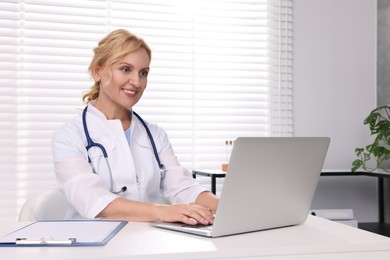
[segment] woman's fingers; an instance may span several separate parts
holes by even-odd
[[[198,221],[193,218],[189,217],[187,217],[183,215],[182,221],[179,222],[182,222],[188,225],[195,225],[199,224]]]
[[[214,215],[212,214],[211,210],[202,206],[193,204],[190,204],[188,208],[186,209],[190,210],[183,214],[189,218],[192,223],[199,224],[207,225],[212,224],[214,219]]]
[[[206,225],[212,224],[214,219],[214,215],[212,214],[211,210],[202,206],[194,204],[177,204],[179,205],[164,206],[161,208],[163,212],[162,213],[160,219],[166,222],[182,222],[189,225],[195,225],[199,224]]]

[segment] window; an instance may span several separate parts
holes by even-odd
[[[152,48],[153,54],[148,86],[144,96],[134,109],[145,119],[158,124],[165,128],[180,161],[186,168],[219,168],[226,159],[225,140],[232,140],[239,136],[292,136],[292,0],[192,0],[162,1],[154,0],[90,1],[8,0],[0,2],[0,107],[0,161],[0,219],[15,219],[21,206],[29,195],[56,184],[51,157],[51,135],[54,130],[81,111],[82,106],[81,94],[93,84],[86,70],[92,56],[92,49],[102,37],[114,29],[124,28],[144,38]]]

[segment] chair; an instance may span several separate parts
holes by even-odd
[[[73,210],[66,198],[63,192],[57,187],[54,187],[47,190],[38,193],[34,195],[26,201],[23,205],[19,214],[19,221],[27,221],[50,220],[58,220],[69,219],[72,214]]]

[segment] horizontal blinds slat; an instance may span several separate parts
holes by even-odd
[[[86,8],[88,9],[91,8],[99,8],[97,7],[104,9],[106,8],[106,0],[90,0],[86,1],[74,0],[59,1],[45,0],[25,0],[24,2],[27,4],[31,3],[40,6],[52,6],[57,8],[58,9],[65,7]]]
[[[34,46],[63,47],[67,47],[65,46],[76,48],[82,47],[83,45],[87,47],[90,46],[90,42],[96,43],[102,35],[98,33],[81,32],[77,31],[76,32],[70,31],[57,31],[35,30],[23,30],[19,33],[24,37],[22,43],[28,46],[30,45]]]

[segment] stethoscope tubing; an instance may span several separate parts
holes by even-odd
[[[160,170],[164,168],[164,165],[161,163],[157,150],[153,137],[149,129],[144,120],[143,120],[139,114],[134,111],[133,110],[133,114],[139,119],[141,123],[144,127],[147,133],[149,139],[152,146],[152,147],[154,154],[156,160],[159,166]]]
[[[105,148],[102,144],[94,142],[90,136],[88,130],[86,117],[88,106],[86,106],[83,111],[82,116],[82,121],[84,133],[86,137],[87,141],[86,149],[88,154],[89,148],[96,147],[100,149],[107,164],[108,169],[110,177],[110,191],[115,194],[121,193],[127,190],[126,186],[122,187],[121,190],[115,192],[113,189],[113,177],[111,169],[108,158],[108,155]],[[148,127],[145,122],[140,115],[133,111],[132,113],[137,117],[145,129],[146,131],[152,147],[154,155],[160,169],[161,176],[165,171],[165,167],[161,162],[157,150],[153,137]],[[91,161],[89,154],[88,157],[88,161],[91,165],[94,173],[97,174],[97,172],[94,168]]]

